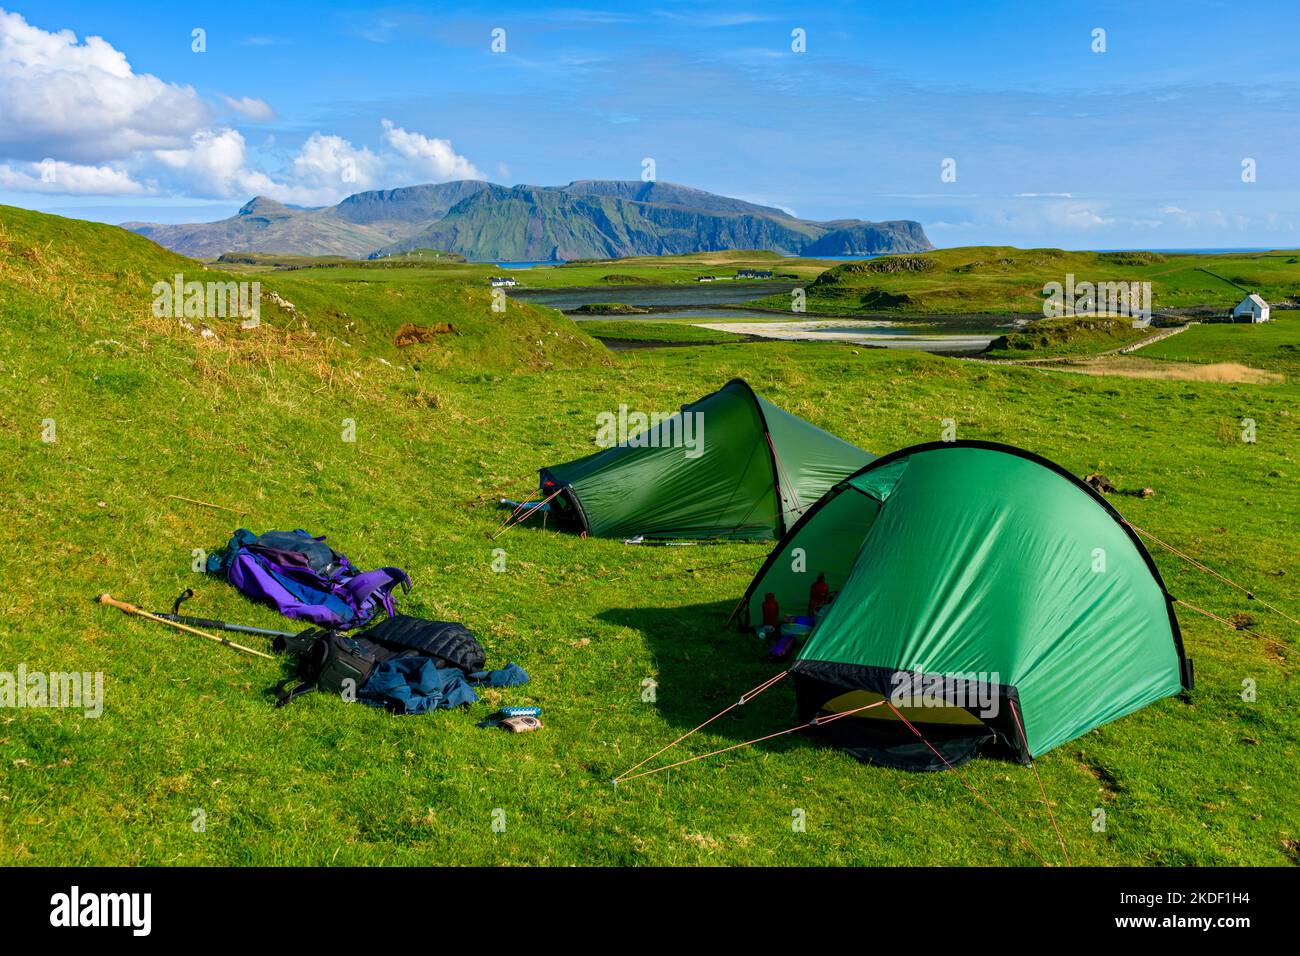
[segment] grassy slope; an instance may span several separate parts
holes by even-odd
[[[1074,274],[1077,281],[1151,281],[1154,307],[1160,310],[1218,303],[1225,311],[1244,295],[1233,283],[1259,293],[1271,302],[1300,296],[1300,265],[1294,252],[1217,255],[1172,255],[1151,257],[1150,261],[1134,255],[1004,247],[964,247],[919,254],[885,257],[865,263],[844,263],[822,275],[807,290],[807,310],[813,312],[848,314],[867,312],[891,313],[1016,313],[1042,315],[1043,285],[1051,280],[1064,284],[1068,273]],[[776,296],[763,304],[788,309],[788,297]],[[886,271],[899,264],[916,267]]]
[[[954,777],[874,769],[792,737],[612,789],[609,778],[724,707],[773,672],[752,639],[720,628],[764,551],[758,546],[641,549],[525,528],[489,542],[500,515],[470,499],[529,489],[537,465],[588,453],[596,414],[617,404],[670,410],[738,374],[775,402],[877,453],[939,436],[942,418],[956,418],[961,435],[1020,443],[1081,474],[1099,467],[1121,488],[1155,487],[1154,499],[1116,499],[1128,516],[1294,610],[1298,386],[1246,386],[1079,377],[966,364],[915,354],[784,343],[631,353],[593,375],[589,350],[551,313],[521,311],[485,324],[479,290],[426,291],[274,277],[274,287],[307,312],[315,337],[268,308],[261,331],[207,342],[147,316],[147,282],[184,262],[120,231],[0,209],[0,446],[8,476],[0,617],[3,668],[104,670],[109,701],[102,719],[36,709],[0,713],[0,863],[1033,863]],[[1076,864],[1294,863],[1300,822],[1294,791],[1296,630],[1265,616],[1269,642],[1182,614],[1199,684],[1191,704],[1168,699],[1048,754],[1038,764]],[[92,604],[104,589],[155,608],[193,585],[195,612],[276,627],[282,620],[189,570],[192,549],[220,547],[236,524],[323,532],[362,564],[402,564],[418,584],[403,606],[410,613],[465,621],[483,637],[493,663],[522,662],[534,681],[498,699],[544,706],[545,731],[520,737],[473,727],[497,696],[468,713],[402,719],[317,696],[277,712],[264,693],[282,669]],[[981,759],[962,772],[1049,856],[1053,842],[1031,773],[1006,763]],[[445,319],[489,337],[520,323],[551,323],[538,358],[532,327],[481,349],[388,353],[391,325]],[[680,747],[682,757],[790,726],[790,688],[778,687]],[[1248,609],[1235,593],[1157,553],[1173,593],[1224,614]],[[168,499],[174,493],[247,509],[245,518]],[[1257,445],[1236,441],[1236,422],[1249,415],[1260,424]],[[57,444],[38,440],[44,418],[58,422]],[[340,441],[342,418],[356,419],[358,441]],[[808,832],[790,832],[794,807],[807,811]],[[1258,681],[1258,702],[1240,700],[1242,679]],[[658,680],[657,702],[641,702],[644,678]],[[1097,806],[1108,810],[1105,834],[1089,829]],[[507,549],[507,572],[490,570],[496,546]],[[206,833],[190,829],[194,808],[207,811]],[[492,833],[494,809],[506,811],[507,832]]]
[[[1120,348],[1156,334],[1160,330],[1152,327],[1135,328],[1130,319],[1096,319],[1062,318],[1058,319],[1041,319],[1032,323],[1022,331],[1010,333],[994,341],[985,356],[991,358],[1028,359],[1095,354]]]

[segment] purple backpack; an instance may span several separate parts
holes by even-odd
[[[327,628],[348,630],[368,623],[380,607],[393,617],[392,591],[399,583],[408,593],[411,585],[409,577],[401,568],[389,567],[358,573],[347,557],[326,546],[324,536],[315,537],[300,529],[292,532],[272,531],[258,536],[245,529],[239,529],[223,552],[209,556],[207,567],[209,573],[222,575],[246,597],[273,606],[286,617],[306,620]]]

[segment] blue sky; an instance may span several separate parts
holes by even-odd
[[[197,221],[227,216],[257,192],[304,204],[324,204],[357,190],[473,176],[503,183],[558,184],[581,178],[640,178],[643,158],[654,158],[658,178],[787,208],[804,218],[917,218],[937,245],[1000,243],[1078,248],[1300,247],[1300,76],[1295,52],[1300,6],[1293,2],[1070,3],[742,4],[537,4],[187,3],[0,0],[0,202],[108,221]],[[505,30],[505,52],[490,49],[495,28]],[[194,29],[205,30],[206,51],[192,51]],[[955,182],[941,179],[944,159],[955,160]],[[791,50],[796,28],[806,34],[806,52]],[[1095,29],[1104,30],[1105,52],[1093,52]],[[1246,159],[1254,160],[1254,182],[1242,181]]]

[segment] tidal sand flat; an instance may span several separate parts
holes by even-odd
[[[966,333],[932,332],[914,327],[884,324],[855,326],[845,325],[844,321],[792,321],[788,322],[748,322],[698,323],[700,328],[791,341],[830,341],[898,349],[910,349],[934,352],[976,352],[984,350],[999,333]]]

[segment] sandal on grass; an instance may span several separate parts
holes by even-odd
[[[477,726],[481,728],[489,728],[500,727],[505,719],[522,716],[540,717],[543,708],[536,706],[508,706],[501,708],[479,722]]]
[[[523,733],[537,730],[542,728],[543,724],[537,717],[529,715],[520,715],[506,718],[499,723],[501,727],[513,733]]]

